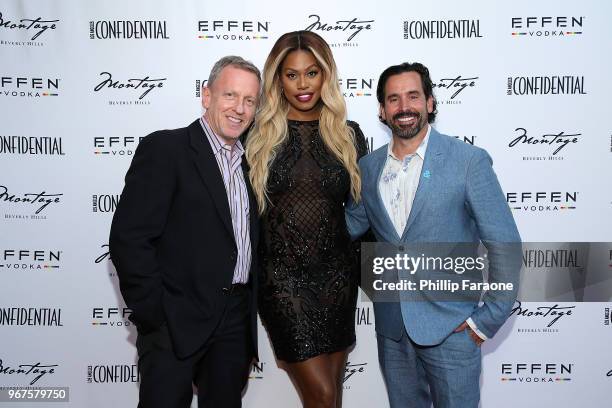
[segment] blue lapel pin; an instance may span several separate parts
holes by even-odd
[[[423,177],[426,178],[430,178],[431,174],[429,170],[425,170],[423,173]]]

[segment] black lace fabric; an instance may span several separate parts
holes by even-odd
[[[262,223],[262,269],[259,279],[259,312],[271,339],[277,358],[289,362],[302,361],[321,354],[343,350],[355,342],[354,312],[356,303],[359,266],[357,251],[348,234],[344,214],[344,205],[350,195],[350,178],[348,172],[327,149],[319,134],[319,121],[290,121],[288,138],[271,166],[268,184],[270,202]],[[358,124],[348,121],[355,132],[356,146],[359,158],[367,153],[367,144]]]

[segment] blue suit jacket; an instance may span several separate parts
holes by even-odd
[[[507,255],[508,246],[502,243],[520,243],[520,237],[507,202],[492,167],[492,160],[486,151],[439,133],[432,127],[426,152],[418,187],[406,227],[400,238],[389,217],[379,192],[379,180],[387,158],[388,144],[362,158],[359,163],[362,180],[361,200],[358,204],[350,203],[346,212],[347,226],[352,237],[357,238],[370,228],[378,241],[396,244],[425,243],[477,243],[481,241],[488,250],[489,262],[489,281],[517,281],[520,270],[520,252],[510,259]],[[481,332],[490,338],[494,335],[509,316],[516,294],[516,289],[512,295],[501,299],[490,293],[485,294],[480,305],[476,302],[446,302],[439,301],[390,303],[374,302],[376,333],[396,340],[400,338],[405,327],[412,340],[421,345],[433,345],[441,343],[452,331],[470,316]]]

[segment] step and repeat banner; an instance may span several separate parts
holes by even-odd
[[[276,38],[288,31],[307,29],[322,35],[333,48],[350,119],[359,123],[373,149],[389,142],[389,132],[378,120],[375,92],[379,75],[386,67],[405,61],[425,63],[432,75],[440,108],[435,128],[489,152],[524,241],[542,242],[612,242],[612,131],[608,104],[612,94],[610,24],[612,6],[603,1],[515,1],[361,2],[313,0],[305,3],[261,2],[148,1],[4,0],[0,8],[0,387],[65,387],[70,402],[36,405],[78,407],[136,406],[139,377],[135,349],[136,332],[118,289],[117,277],[108,254],[109,226],[123,186],[123,178],[141,138],[158,129],[183,127],[202,114],[200,95],[214,61],[227,54],[241,55],[261,67]],[[582,302],[576,296],[555,301],[517,303],[512,316],[496,337],[483,345],[482,407],[607,407],[612,383],[610,295],[597,302]],[[372,304],[360,301],[356,310],[357,344],[349,357],[344,386],[344,407],[357,408],[389,406],[378,364]],[[300,405],[295,389],[275,359],[263,326],[259,328],[261,361],[254,365],[244,401],[246,407],[296,407]],[[533,262],[570,263],[567,249]],[[0,406],[27,406],[17,402],[0,402]]]

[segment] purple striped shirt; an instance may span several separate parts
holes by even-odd
[[[248,283],[252,256],[251,252],[249,200],[248,193],[241,165],[244,151],[240,141],[236,142],[233,147],[227,144],[215,134],[208,124],[205,118],[201,117],[200,122],[210,144],[223,179],[228,199],[233,229],[237,250],[237,258],[232,283]]]

